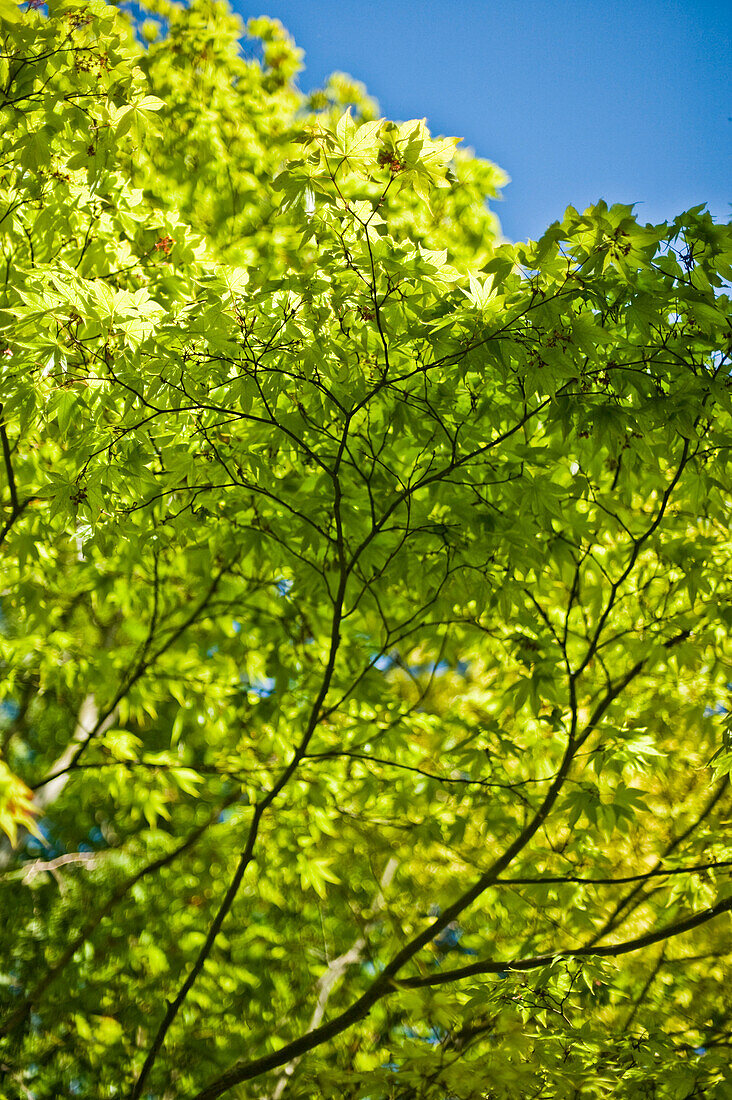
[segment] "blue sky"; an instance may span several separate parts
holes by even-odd
[[[505,234],[513,240],[537,236],[571,204],[582,208],[601,197],[610,202],[637,203],[641,221],[661,221],[704,201],[719,221],[732,214],[732,116],[730,32],[732,5],[714,0],[699,3],[663,0],[372,0],[231,0],[243,17],[266,14],[282,20],[306,55],[300,85],[305,91],[321,85],[329,72],[340,69],[365,82],[386,117],[398,120],[426,116],[433,133],[459,136],[479,154],[497,162],[512,178],[497,209]]]

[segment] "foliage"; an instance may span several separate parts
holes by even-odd
[[[2,165],[0,169],[2,550],[0,825],[10,836],[2,874],[1,1068],[7,1097],[158,1097],[729,1097],[730,992],[723,982],[731,857],[720,827],[728,821],[730,561],[729,233],[699,207],[662,226],[639,226],[630,207],[572,209],[537,242],[504,244],[484,199],[504,181],[498,169],[429,134],[424,122],[384,123],[361,87],[340,74],[307,98],[294,83],[301,56],[277,22],[255,19],[247,33],[221,3],[156,0],[138,20],[101,1],[1,4]]]

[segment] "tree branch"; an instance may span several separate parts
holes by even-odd
[[[548,965],[560,958],[615,957],[639,950],[682,934],[702,925],[724,913],[732,911],[732,897],[727,897],[712,907],[658,930],[616,945],[592,946],[515,960],[486,960],[450,971],[443,971],[438,974],[417,977],[397,983],[402,988],[418,988],[446,983],[481,974],[531,970]]]
[[[371,990],[330,1022],[302,1036],[276,1051],[250,1062],[236,1065],[198,1093],[192,1100],[214,1100],[239,1083],[256,1078],[307,1052],[346,1030],[365,1016],[377,1001],[399,990],[442,984],[485,973],[502,973],[510,971],[525,971],[546,966],[558,959],[596,956],[613,957],[632,952],[689,931],[732,909],[732,896],[710,908],[660,930],[621,944],[602,948],[587,948],[509,961],[486,961],[438,974],[398,982],[391,978],[386,983],[375,983]]]
[[[341,495],[337,472],[338,466],[345,444],[345,431],[333,475],[334,491],[334,513],[336,518],[338,554],[340,566],[338,588],[335,595],[328,657],[320,688],[311,708],[305,730],[290,762],[267,794],[255,807],[245,846],[225,896],[208,931],[206,938],[192,967],[173,1000],[167,1002],[166,1011],[130,1095],[130,1100],[139,1100],[145,1082],[163,1045],[168,1031],[209,956],[223,924],[235,900],[245,872],[252,860],[262,817],[287,784],[304,757],[314,732],[321,718],[321,709],[330,688],[341,638],[340,634],[348,576],[340,511]]]
[[[633,875],[617,877],[597,878],[574,876],[557,876],[499,879],[496,884],[524,885],[557,884],[620,885],[635,882],[643,882],[651,878],[690,873],[699,873],[706,870],[732,866],[732,860],[725,860],[675,868],[664,868],[660,866],[646,872]]]
[[[8,483],[10,495],[12,512],[13,516],[17,516],[20,507],[18,497],[17,490],[11,458],[11,451],[3,417],[3,406],[0,404],[0,438]]]

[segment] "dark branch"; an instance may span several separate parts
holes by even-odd
[[[437,974],[412,978],[398,983],[401,988],[414,988],[442,984],[481,974],[531,970],[549,965],[556,960],[566,958],[615,957],[639,950],[682,934],[702,925],[724,913],[732,911],[732,897],[727,897],[712,907],[658,930],[616,945],[594,946],[514,960],[486,960],[450,971],[443,971]]]

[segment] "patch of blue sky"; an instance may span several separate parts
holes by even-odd
[[[276,687],[276,680],[271,677],[265,677],[248,684],[248,691],[261,698],[267,698],[272,695]]]
[[[465,145],[500,165],[511,178],[500,205],[493,203],[508,239],[536,238],[571,205],[581,210],[603,197],[609,203],[636,204],[640,222],[671,220],[682,211],[706,201],[714,217],[724,222],[730,214],[732,123],[724,90],[729,81],[730,5],[722,0],[614,0],[540,0],[493,3],[482,0],[394,0],[374,8],[360,0],[320,0],[316,5],[297,0],[232,0],[244,19],[266,12],[284,23],[305,53],[305,69],[298,81],[305,92],[321,86],[333,70],[345,71],[364,82],[385,116],[400,120],[425,117],[433,132],[461,136]],[[250,39],[244,51],[255,57],[256,47]]]
[[[17,717],[20,712],[19,704],[14,700],[10,699],[5,699],[0,704],[0,722],[11,722]]]
[[[427,662],[423,664],[409,666],[409,671],[414,675],[430,674],[439,676],[451,671],[465,677],[469,669],[469,662],[460,660],[453,666],[448,660],[442,660],[438,662]],[[401,663],[398,655],[386,654],[377,655],[372,654],[370,659],[373,667],[380,671],[388,671]]]

